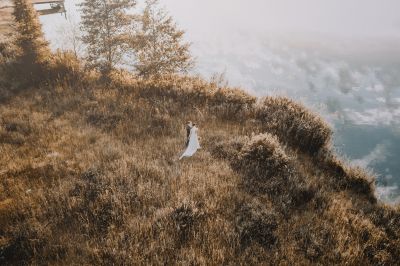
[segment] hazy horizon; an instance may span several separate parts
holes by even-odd
[[[400,38],[400,18],[398,10],[400,10],[400,2],[393,0],[378,1],[374,0],[352,0],[348,1],[342,0],[329,1],[309,0],[302,1],[286,0],[277,1],[269,0],[254,0],[250,1],[230,0],[213,1],[209,0],[199,1],[190,0],[186,1],[170,0],[160,1],[165,5],[181,26],[189,30],[188,35],[205,31],[219,31],[223,29],[231,29],[251,31],[257,33],[269,31],[291,33],[310,33],[352,37],[379,37]]]

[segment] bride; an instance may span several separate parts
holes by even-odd
[[[185,151],[181,156],[179,159],[180,160],[184,157],[191,157],[200,147],[198,136],[197,131],[198,133],[198,129],[194,123],[190,130],[189,141],[188,145]]]

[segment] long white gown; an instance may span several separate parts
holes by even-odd
[[[180,160],[184,157],[191,157],[200,147],[200,146],[198,138],[198,133],[197,135],[198,128],[194,126],[194,127],[191,128],[189,137],[189,141],[188,145],[186,149],[179,159]]]

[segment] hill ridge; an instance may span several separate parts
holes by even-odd
[[[106,79],[94,71],[85,71],[78,59],[68,52],[51,53],[41,35],[36,32],[19,38],[26,46],[25,52],[6,44],[0,45],[0,182],[0,263],[12,265],[31,264],[93,264],[97,265],[154,264],[235,265],[239,264],[328,265],[396,265],[400,258],[400,211],[398,206],[387,206],[374,197],[374,178],[360,168],[353,167],[337,156],[331,146],[331,129],[324,120],[301,104],[284,97],[257,98],[240,89],[226,87],[197,77],[169,75],[143,79],[121,70],[112,72]],[[185,144],[184,123],[188,120],[197,121],[202,148],[194,157],[178,162],[178,158]],[[33,32],[41,27],[34,23]]]

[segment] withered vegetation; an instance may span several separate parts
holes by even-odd
[[[44,264],[69,265],[131,265],[135,264],[226,265],[276,264],[289,265],[345,265],[396,265],[400,260],[400,209],[377,202],[374,195],[373,178],[362,169],[354,168],[336,156],[330,146],[331,129],[319,116],[290,99],[270,97],[260,100],[240,90],[219,86],[195,77],[169,75],[144,80],[122,71],[113,71],[107,84],[102,84],[99,73],[83,71],[79,61],[71,54],[40,49],[40,60],[33,62],[43,74],[31,84],[20,63],[21,50],[1,45],[0,98],[0,263],[4,265]],[[177,158],[184,147],[185,135],[183,124],[187,119],[199,123],[202,148],[193,158],[178,162]]]

